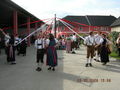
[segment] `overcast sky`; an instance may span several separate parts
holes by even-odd
[[[41,19],[45,19],[54,17],[54,14],[57,14],[57,17],[62,18],[68,15],[114,15],[115,17],[119,17],[120,15],[120,0],[11,0],[13,1],[37,17]]]

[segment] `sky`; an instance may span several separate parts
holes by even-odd
[[[62,18],[68,15],[73,15],[77,16],[84,15],[112,15],[118,18],[120,15],[120,0],[11,0],[34,15],[40,19],[44,19],[53,18],[55,13],[58,18]]]

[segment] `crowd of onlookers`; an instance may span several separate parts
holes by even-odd
[[[82,39],[76,36],[72,35],[65,37],[59,37],[58,40],[58,47],[59,45],[58,49],[61,50],[67,50],[65,51],[69,53],[71,51],[72,51],[73,46],[76,50],[80,48],[81,41]]]

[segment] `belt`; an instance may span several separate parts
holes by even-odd
[[[36,44],[39,45],[43,45],[41,44]]]
[[[45,48],[40,48],[42,49],[38,49],[36,50],[41,50]]]

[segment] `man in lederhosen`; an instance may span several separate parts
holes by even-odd
[[[98,32],[95,36],[95,41],[96,45],[95,50],[95,56],[94,60],[98,62],[100,62],[100,42],[101,44],[100,40],[102,39],[101,32]]]
[[[41,71],[42,70],[42,66],[44,62],[43,60],[45,51],[45,42],[44,37],[43,39],[41,33],[38,37],[38,38],[35,42],[35,46],[37,50],[37,57],[36,55],[37,61],[36,60],[37,64],[37,68],[36,71]]]
[[[72,40],[72,53],[75,54],[75,51],[77,38],[75,34],[76,33],[74,33],[71,40]]]
[[[85,66],[88,67],[88,66],[92,67],[92,60],[94,56],[94,52],[95,44],[95,38],[93,32],[91,32],[90,31],[89,36],[86,37],[84,41],[84,43],[87,47],[87,62]]]

